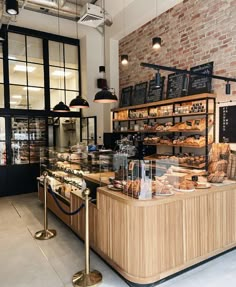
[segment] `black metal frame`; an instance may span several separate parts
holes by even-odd
[[[5,118],[5,135],[6,152],[7,156],[6,161],[6,165],[0,166],[0,170],[2,175],[0,181],[1,189],[0,196],[18,194],[37,191],[37,186],[36,177],[39,176],[40,171],[38,163],[15,165],[12,164],[11,151],[11,137],[12,131],[11,122],[11,118],[16,116],[35,117],[42,117],[46,119],[46,123],[49,117],[68,117],[81,118],[81,111],[75,112],[61,113],[50,111],[50,92],[49,69],[49,41],[54,41],[61,42],[64,44],[70,44],[78,47],[78,76],[79,84],[78,82],[79,91],[81,91],[81,80],[80,57],[80,43],[79,39],[74,39],[66,37],[43,32],[25,28],[13,26],[2,25],[1,29],[5,36],[5,41],[2,42],[3,58],[4,104],[4,108],[0,108],[0,117]],[[11,32],[28,36],[36,37],[42,39],[43,53],[44,93],[45,110],[14,109],[10,109],[10,94],[9,71],[8,48],[8,32]],[[29,62],[26,59],[25,63]]]

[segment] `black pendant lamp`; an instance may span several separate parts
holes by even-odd
[[[75,98],[71,100],[73,101],[71,101],[69,106],[71,107],[69,108],[89,108],[89,103],[79,95]]]
[[[159,37],[156,37],[152,38],[152,45],[153,49],[159,49],[161,46],[161,38]]]
[[[54,106],[53,111],[56,112],[69,112],[70,110],[68,106],[61,101],[56,105]]]
[[[19,13],[18,2],[17,0],[6,0],[6,12],[10,15],[17,15]]]
[[[115,94],[115,93],[110,92],[107,88],[103,88],[101,91],[97,92],[93,101],[97,103],[113,103],[118,101],[118,99],[116,95]]]
[[[70,109],[64,102],[60,101],[59,103],[54,106],[53,111],[56,112],[69,112],[70,110]],[[58,32],[59,38],[61,34],[60,33],[60,19],[59,8],[59,4],[58,7]],[[59,41],[59,62],[60,64],[61,54],[61,46]],[[59,80],[60,88],[61,90],[61,77]],[[66,103],[66,95],[64,90],[64,95],[65,99],[64,99]]]

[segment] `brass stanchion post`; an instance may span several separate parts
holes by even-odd
[[[96,286],[96,285],[102,281],[102,274],[98,271],[96,270],[90,271],[90,265],[89,244],[89,198],[90,190],[86,188],[83,192],[83,193],[85,200],[85,270],[80,271],[74,275],[72,280],[73,286],[78,287]]]
[[[52,238],[56,236],[56,230],[50,229],[48,229],[48,224],[47,207],[47,177],[48,173],[45,171],[43,172],[44,180],[44,230],[39,231],[35,233],[35,239],[42,240],[47,240]]]

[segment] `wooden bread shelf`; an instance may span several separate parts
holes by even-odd
[[[206,144],[205,143],[200,145],[191,145],[181,144],[183,145],[169,144],[155,143],[151,144],[153,143],[145,143],[144,141],[144,145],[159,146],[165,146],[176,147],[180,147],[195,148],[202,148],[206,146]],[[213,143],[208,143],[208,145],[209,145]]]
[[[125,107],[119,108],[115,108],[110,111],[115,112],[116,112],[124,110],[137,109],[150,107],[155,106],[160,106],[173,104],[183,102],[187,102],[200,100],[205,99],[215,99],[216,97],[216,95],[215,94],[207,93],[204,93],[200,94],[188,96],[177,98],[164,100],[155,102],[138,105]]]
[[[183,117],[200,116],[204,115],[203,116],[207,114],[209,115],[213,115],[213,112],[205,113],[207,112],[199,112],[195,113],[191,113],[179,114],[174,113],[169,115],[162,116],[150,117],[133,118],[118,119],[114,119],[111,121],[116,122],[134,121],[148,120],[153,119],[160,119],[176,117]]]

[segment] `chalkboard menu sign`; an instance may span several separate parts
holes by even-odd
[[[187,74],[179,74],[173,73],[175,74],[169,74],[168,76],[167,93],[167,98],[169,99],[181,97],[186,95],[186,92],[184,91],[183,90],[184,81],[187,76],[185,75]]]
[[[212,89],[212,78],[203,76],[194,75],[190,75],[189,85],[189,89],[188,94],[190,95],[204,93],[210,93]],[[190,70],[190,72],[194,72],[204,74],[209,75],[213,73],[213,62],[210,62],[208,63],[193,67]]]
[[[156,83],[155,79],[149,81],[149,85],[148,92],[146,99],[146,103],[152,102],[159,101],[163,99],[163,92],[165,77],[162,77],[161,80],[161,87],[159,88],[156,87]]]
[[[236,143],[236,137],[235,120],[236,110],[236,106],[226,106],[224,107],[220,107],[220,111],[219,126],[220,130],[219,131],[219,142],[223,142]]]
[[[122,89],[121,94],[120,103],[120,107],[124,107],[132,105],[131,104],[131,99],[133,88],[132,86],[128,86],[130,87],[126,87]]]
[[[143,82],[143,83],[136,84],[134,88],[134,92],[132,97],[131,104],[134,105],[144,104],[146,100],[147,86],[147,82]]]

